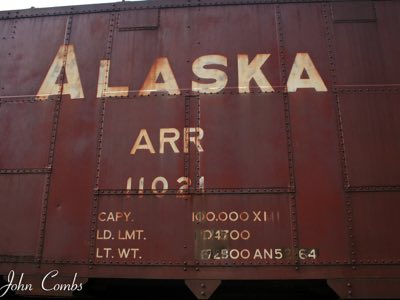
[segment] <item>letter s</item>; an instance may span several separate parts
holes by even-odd
[[[79,287],[75,290],[80,291],[83,289],[83,286],[81,282],[78,286]]]

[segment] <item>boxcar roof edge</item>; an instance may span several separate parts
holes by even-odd
[[[123,2],[114,2],[102,4],[94,4],[67,6],[42,8],[31,8],[19,10],[0,11],[0,20],[41,17],[80,14],[85,14],[111,12],[148,9],[167,8],[197,7],[206,6],[242,5],[271,4],[298,3],[303,3],[346,2],[346,0],[149,0],[147,1]],[[385,1],[383,0],[366,0],[369,1]],[[364,0],[353,0],[356,1],[366,1]]]

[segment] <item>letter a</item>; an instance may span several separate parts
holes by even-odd
[[[171,95],[175,94],[179,95],[180,91],[178,86],[174,75],[168,60],[166,57],[161,57],[156,59],[149,72],[139,92],[139,96],[147,96],[151,94],[151,92],[167,91]],[[157,81],[158,77],[162,77],[163,82],[159,83]]]
[[[39,90],[36,96],[36,99],[41,100],[47,100],[50,95],[57,95],[61,93],[64,95],[70,95],[71,99],[80,99],[84,98],[84,94],[82,88],[76,57],[73,45],[62,45],[59,49]],[[66,80],[61,87],[61,83],[56,83],[64,66],[65,70]]]
[[[295,92],[299,88],[313,88],[317,91],[324,92],[328,91],[320,75],[314,65],[308,53],[297,53],[296,57],[291,70],[287,84],[287,88],[288,92]],[[303,71],[307,71],[306,72],[309,78],[307,79],[303,79],[301,78]]]
[[[146,129],[141,129],[139,134],[136,140],[134,145],[131,150],[130,154],[133,155],[135,154],[137,150],[141,149],[143,150],[147,150],[152,154],[156,153],[152,144]],[[144,139],[145,144],[141,144],[142,139]]]

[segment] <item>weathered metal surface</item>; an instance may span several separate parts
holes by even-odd
[[[145,2],[44,9],[0,13],[0,65],[0,196],[2,211],[0,239],[0,273],[5,276],[12,269],[36,280],[56,267],[65,278],[84,277],[183,279],[192,281],[199,297],[208,297],[213,291],[197,285],[203,280],[246,279],[328,279],[341,296],[362,297],[399,297],[392,281],[400,277],[400,244],[397,238],[400,180],[398,101],[400,93],[397,71],[400,65],[398,32],[400,7],[397,1],[307,1],[245,1],[192,2],[188,1]],[[358,278],[379,282],[369,289]],[[357,282],[357,288],[342,287],[342,282]]]
[[[7,51],[2,60],[2,67],[0,73],[2,80],[0,94],[2,96],[25,97],[36,95],[40,86],[59,47],[63,44],[66,21],[67,17],[61,17],[39,18],[30,18],[18,20],[15,18],[11,34],[6,40],[2,40],[7,47]],[[26,49],[32,49],[27,52]]]
[[[262,94],[234,95],[225,95],[200,96],[201,106],[200,126],[207,135],[201,145],[208,150],[201,154],[199,167],[201,175],[207,180],[207,188],[215,189],[222,188],[240,188],[260,189],[261,193],[263,188],[289,188],[290,184],[289,163],[288,164],[285,124],[285,116],[283,98],[281,94],[266,95]],[[262,141],[256,147],[252,146],[253,141]],[[258,124],[265,124],[265,131]],[[226,107],[221,113],[219,107]],[[251,158],[247,164],[247,158]]]
[[[0,225],[2,229],[0,232],[1,245],[0,246],[0,259],[2,262],[11,259],[19,258],[23,260],[27,259],[32,262],[34,257],[39,235],[39,230],[41,202],[41,198],[44,185],[44,176],[39,174],[31,175],[2,175],[0,177],[0,192],[2,203],[2,212]]]
[[[334,98],[332,93],[316,93],[312,90],[300,90],[295,93],[289,94],[293,145],[295,160],[296,194],[299,243],[303,247],[314,248],[313,244],[317,243],[321,255],[315,260],[319,262],[338,261],[342,262],[347,261],[348,257],[347,243],[344,223],[337,223],[338,219],[345,220],[343,205],[343,194],[341,190],[334,187],[341,185],[339,158],[339,154],[337,150],[337,133],[335,121],[335,113]],[[289,63],[300,49],[307,49],[321,73],[325,74],[324,81],[330,91],[333,87],[333,79],[330,70],[328,44],[325,37],[330,28],[326,28],[323,10],[321,14],[321,7],[309,4],[300,6],[295,4],[285,6],[281,6],[282,31],[284,36],[284,47],[286,51],[286,69],[290,68]],[[310,35],[316,38],[311,40],[307,39]],[[292,26],[293,22],[302,26]],[[317,227],[319,234],[314,234]]]
[[[96,172],[96,164],[97,126],[99,119],[100,102],[96,97],[96,91],[93,87],[97,87],[98,71],[98,63],[104,56],[107,50],[107,40],[110,16],[106,13],[87,16],[77,16],[70,20],[70,34],[66,37],[68,45],[73,45],[85,98],[77,100],[71,100],[69,95],[63,95],[61,99],[60,117],[58,121],[57,140],[55,151],[54,166],[51,181],[50,194],[47,212],[48,217],[46,222],[45,241],[42,258],[46,260],[64,260],[84,262],[88,262],[91,207],[91,203],[94,180]],[[69,225],[59,227],[61,223]],[[71,83],[67,75],[67,82]]]
[[[2,137],[2,142],[0,145],[0,169],[20,169],[43,168],[47,168],[52,125],[52,117],[55,105],[55,101],[49,101],[45,103],[39,102],[22,103],[16,102],[3,103],[0,108],[0,134]],[[21,149],[18,151],[15,149]]]
[[[399,242],[392,238],[396,233],[396,229],[400,224],[399,218],[396,218],[398,201],[398,194],[391,192],[380,193],[378,192],[371,192],[369,193],[356,193],[351,195],[350,199],[352,203],[354,220],[354,232],[356,244],[357,258],[358,262],[362,263],[381,264],[391,264],[398,259],[398,254],[400,250]]]
[[[396,82],[391,82],[386,79],[384,66],[383,62],[385,57],[381,49],[379,30],[376,22],[351,22],[347,23],[334,23],[334,33],[336,41],[335,46],[338,85],[369,85],[391,83],[398,83]],[[366,60],[370,63],[365,64]]]
[[[400,171],[397,165],[392,162],[400,150],[400,145],[399,140],[400,136],[399,127],[399,120],[400,106],[398,101],[400,94],[399,92],[374,92],[360,92],[346,93],[338,95],[342,118],[345,149],[347,160],[347,166],[350,186],[400,186]],[[353,118],[355,114],[359,114],[357,118]],[[383,100],[385,104],[383,107],[382,102]],[[365,164],[366,160],[369,164]]]

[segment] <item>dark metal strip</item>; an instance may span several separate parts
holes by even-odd
[[[0,174],[4,175],[5,174],[12,174],[10,175],[17,174],[50,174],[52,169],[50,167],[46,168],[29,168],[11,169],[0,169]]]
[[[293,194],[296,192],[288,188],[241,188],[227,189],[211,188],[202,190],[198,189],[191,189],[186,193],[182,193],[182,191],[177,189],[169,189],[165,191],[162,195],[179,195],[206,194]],[[155,195],[153,190],[145,189],[147,190],[131,189],[133,190],[119,189],[94,189],[94,195],[151,195]],[[161,194],[156,194],[159,196]]]
[[[350,186],[345,189],[346,192],[400,192],[400,186],[398,185],[396,186]]]
[[[27,103],[42,104],[51,101],[55,101],[55,102],[59,101],[59,97],[57,96],[49,96],[46,100],[45,102],[41,101],[37,101],[36,96],[34,95],[29,95],[27,96],[4,96],[0,97],[0,103],[6,104],[9,103],[11,104],[16,103]]]
[[[15,256],[1,255],[0,258],[0,263],[34,263],[35,261],[35,257],[33,256]]]
[[[335,85],[334,87],[338,93],[342,94],[361,93],[384,93],[382,92],[399,93],[400,91],[400,84],[371,84],[369,85]]]
[[[157,30],[158,28],[158,26],[145,26],[139,27],[140,26],[136,27],[127,27],[119,28],[118,31],[121,32],[137,31],[152,30]]]
[[[199,191],[200,193],[201,186],[200,182],[201,172],[201,157],[200,152],[197,150],[195,151],[196,155],[196,160],[195,169],[196,167],[195,176],[195,191]],[[196,97],[197,106],[195,127],[197,128],[201,128],[201,106],[200,97]],[[196,146],[198,142],[198,136],[196,133]],[[190,154],[190,149],[189,152]]]
[[[184,123],[185,127],[186,128],[190,127],[190,103],[191,97],[189,96],[185,96],[185,119]],[[189,172],[190,166],[190,157],[189,153],[184,153],[184,176],[188,178],[189,178],[190,174],[190,170]]]

